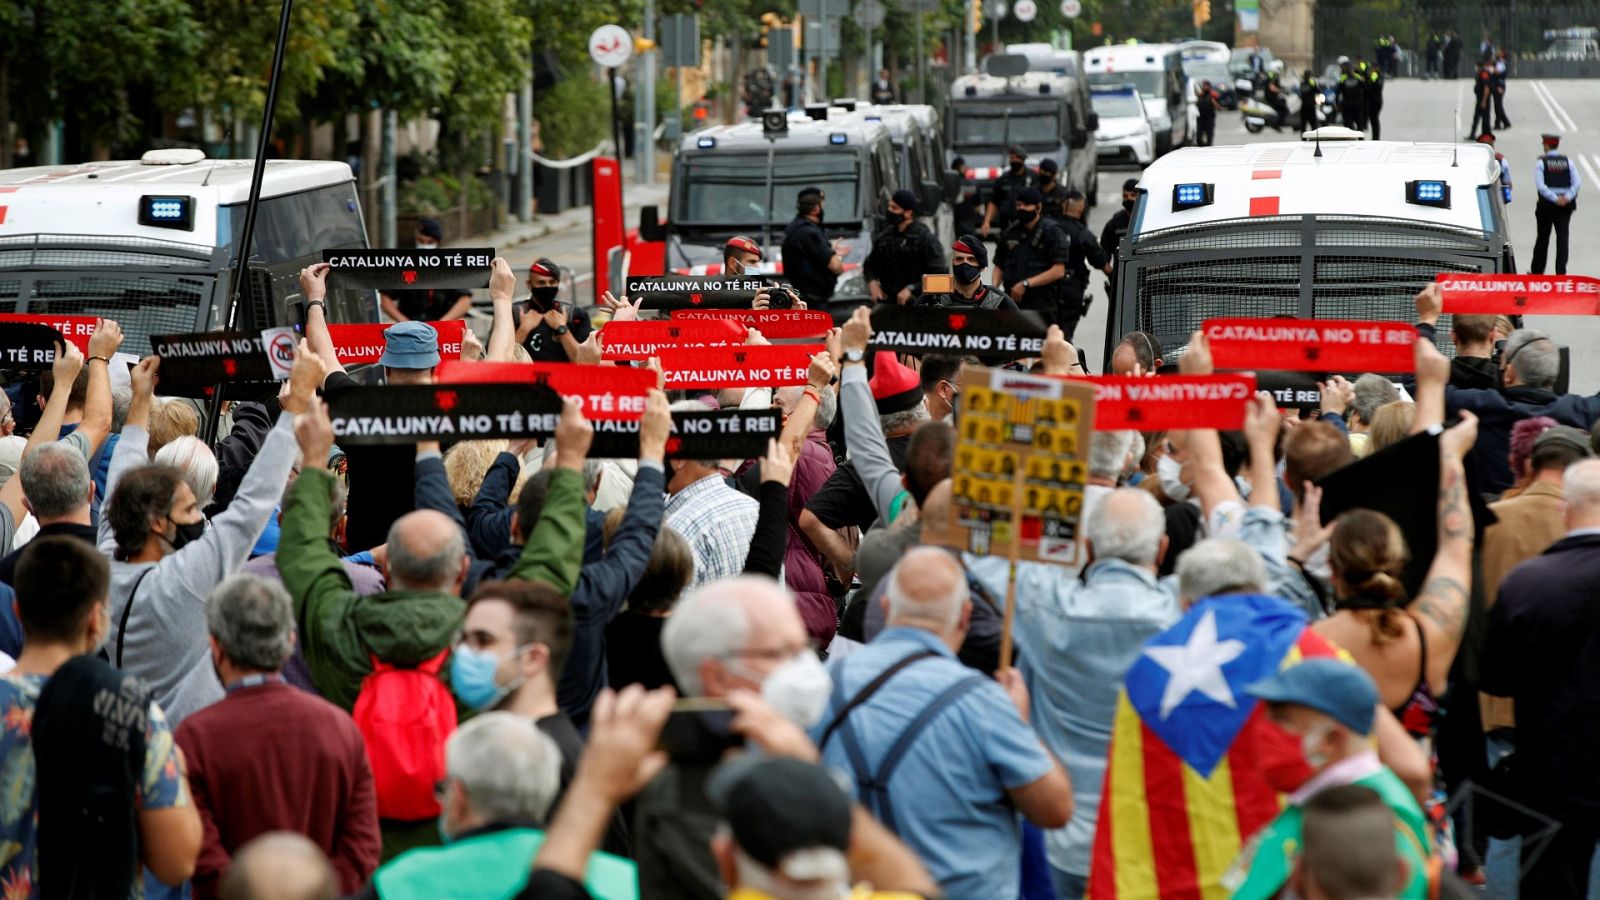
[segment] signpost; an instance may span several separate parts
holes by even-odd
[[[611,108],[611,127],[615,148],[615,154],[619,169],[625,152],[617,110],[617,71],[631,56],[633,49],[633,38],[627,30],[613,24],[599,26],[591,35],[588,42],[590,55],[597,64],[607,69]],[[620,173],[618,179],[619,221],[625,220],[625,209]]]
[[[1082,13],[1082,6],[1080,0],[1062,0],[1060,7],[1060,11],[1063,17],[1069,19],[1075,19]]]
[[[1016,0],[1014,8],[1014,15],[1020,21],[1025,23],[1030,22],[1037,16],[1037,7],[1034,0]]]

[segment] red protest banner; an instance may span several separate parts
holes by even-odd
[[[761,332],[763,336],[773,340],[819,338],[825,336],[834,324],[831,314],[822,310],[728,310],[678,309],[671,312],[671,320],[699,320],[730,319]]]
[[[97,318],[92,316],[64,315],[55,315],[39,313],[0,313],[0,322],[8,322],[44,325],[55,329],[66,339],[75,345],[87,356],[89,343],[97,327]]]
[[[1391,373],[1414,371],[1413,345],[1418,337],[1414,326],[1405,323],[1352,320],[1313,320],[1229,318],[1206,320],[1201,327],[1209,339],[1214,364],[1217,369],[1248,370],[1257,369],[1318,372]]]
[[[1594,315],[1600,312],[1600,279],[1583,276],[1557,275],[1468,274],[1440,273],[1437,277],[1444,313],[1502,315],[1534,314],[1541,315]]]
[[[327,326],[340,365],[376,364],[385,350],[384,333],[391,325],[379,323],[375,324],[331,324]],[[443,360],[459,360],[465,324],[463,320],[425,322],[438,333],[439,351]]]
[[[1146,377],[1118,376],[1075,377],[1071,379],[1092,383],[1096,389],[1094,430],[1127,430],[1156,431],[1204,428],[1228,431],[1243,428],[1246,402],[1255,392],[1256,378],[1247,374],[1215,374],[1211,375]]]
[[[603,359],[616,361],[643,360],[658,355],[663,348],[678,346],[724,346],[740,344],[744,341],[747,331],[743,324],[729,320],[683,321],[651,320],[643,321],[608,322],[599,332]]]
[[[798,386],[805,384],[811,358],[825,348],[820,344],[791,345],[753,345],[734,347],[688,348],[663,348],[659,355],[668,389],[712,390],[721,388]]]
[[[577,400],[586,417],[596,420],[627,421],[641,419],[648,390],[656,386],[656,373],[648,369],[617,366],[598,366],[567,363],[467,362],[446,359],[436,370],[435,379],[438,384],[473,384],[488,383],[511,384],[544,383],[563,396]]]

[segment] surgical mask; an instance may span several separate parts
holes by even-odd
[[[953,273],[956,281],[962,284],[971,284],[976,282],[981,278],[982,270],[978,265],[967,263],[958,263],[953,266]]]
[[[1157,474],[1162,491],[1167,497],[1175,502],[1183,502],[1189,498],[1191,491],[1190,486],[1184,483],[1181,478],[1182,465],[1169,456],[1163,456],[1158,459],[1157,468]]]
[[[474,649],[463,644],[456,647],[452,654],[451,669],[451,685],[455,694],[472,709],[481,711],[491,709],[507,695],[521,686],[526,676],[519,676],[512,684],[502,687],[496,683],[495,675],[502,659],[490,651]],[[522,652],[526,647],[519,647],[511,653],[513,657]]]
[[[825,712],[832,687],[831,679],[826,669],[810,649],[802,651],[769,673],[762,682],[761,693],[764,701],[786,719],[799,727],[808,729],[817,723]]]
[[[416,249],[425,250],[437,249],[440,245],[436,242],[431,242],[433,241],[425,242],[420,241],[416,243]]]
[[[733,276],[743,276],[745,272],[744,266],[737,260],[729,258],[724,265],[724,271],[726,275]]]
[[[175,531],[173,536],[167,539],[175,552],[191,542],[197,540],[204,535],[205,523],[202,519],[192,523],[173,523]]]
[[[536,287],[530,288],[530,295],[536,307],[542,310],[552,309],[559,292],[559,285],[554,286]]]

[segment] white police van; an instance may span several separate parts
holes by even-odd
[[[235,262],[254,160],[208,160],[199,150],[153,150],[140,159],[0,170],[0,311],[113,317],[123,326],[127,353],[148,353],[148,335],[212,330],[226,325]],[[344,162],[271,160],[266,163],[249,276],[271,284],[267,302],[239,309],[236,324],[247,330],[300,322],[300,311],[292,307],[300,267],[321,260],[323,249],[366,248],[367,239],[353,175]],[[328,297],[330,320],[345,322],[377,321],[376,296],[370,291],[332,290]]]
[[[1118,251],[1118,296],[1108,316],[1106,359],[1120,335],[1136,329],[1152,334],[1166,346],[1179,347],[1207,318],[1237,316],[1411,321],[1415,292],[1442,272],[1515,272],[1515,264],[1499,182],[1499,166],[1487,145],[1323,140],[1182,149],[1156,161],[1143,172],[1130,228]],[[1346,131],[1322,129],[1330,137]]]
[[[1180,51],[1171,44],[1126,44],[1097,47],[1085,52],[1086,77],[1090,86],[1133,84],[1142,98],[1156,137],[1156,156],[1162,155],[1189,142],[1191,120],[1189,94]]]

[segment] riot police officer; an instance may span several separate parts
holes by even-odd
[[[843,253],[849,251],[846,245],[830,242],[821,226],[825,196],[820,187],[808,186],[800,191],[797,198],[797,215],[787,226],[781,250],[785,275],[810,305],[825,304],[832,298],[836,285],[836,276],[843,272]]]
[[[887,205],[887,225],[874,235],[872,249],[864,264],[864,272],[870,297],[874,303],[887,301],[903,305],[910,301],[920,288],[922,275],[946,272],[943,253],[936,238],[928,226],[916,220],[916,197],[910,190],[900,189],[893,194]]]
[[[1066,216],[1061,227],[1069,242],[1069,257],[1059,303],[1059,322],[1065,335],[1071,335],[1089,304],[1087,293],[1090,266],[1109,273],[1108,257],[1085,222],[1086,198],[1080,191],[1068,191],[1065,208]]]
[[[1100,236],[1100,245],[1107,258],[1108,281],[1106,286],[1108,299],[1112,302],[1116,303],[1117,278],[1118,274],[1117,263],[1120,244],[1130,227],[1132,211],[1138,200],[1138,178],[1127,178],[1122,186],[1121,207],[1106,223]]]
[[[1059,181],[1059,166],[1053,159],[1045,158],[1039,163],[1039,187],[1043,201],[1044,217],[1060,227],[1065,218],[1065,204],[1071,190]]]
[[[1321,92],[1316,78],[1309,68],[1303,71],[1298,93],[1300,101],[1300,119],[1302,132],[1313,130],[1319,126],[1318,116],[1321,99]]]
[[[1544,152],[1536,162],[1534,178],[1537,195],[1536,212],[1537,234],[1529,273],[1544,274],[1550,234],[1554,229],[1556,239],[1555,274],[1566,275],[1570,218],[1575,210],[1577,197],[1581,184],[1579,173],[1568,157],[1558,152],[1561,136],[1556,134],[1543,134],[1542,138]]]
[[[1371,128],[1373,140],[1381,140],[1381,132],[1380,115],[1383,104],[1384,73],[1380,67],[1367,65],[1363,60],[1358,67],[1358,71],[1363,77],[1366,122]]]
[[[1021,309],[1038,311],[1047,322],[1058,322],[1062,288],[1071,251],[1068,238],[1058,227],[1043,218],[1043,198],[1037,187],[1027,187],[1018,192],[1015,203],[1016,216],[999,241],[995,262],[1001,285]]]
[[[1037,176],[1026,167],[1027,151],[1020,145],[1012,145],[1009,149],[1009,169],[996,178],[980,229],[980,236],[988,240],[992,228],[1006,229],[1016,216],[1014,208],[1019,192],[1027,188],[1037,188],[1039,184]]]
[[[922,294],[916,299],[917,306],[958,309],[1018,310],[1016,303],[1002,291],[982,284],[982,274],[988,263],[988,252],[983,242],[973,234],[964,234],[951,244],[954,291],[947,293]]]
[[[1365,92],[1364,81],[1355,71],[1348,57],[1341,56],[1339,60],[1340,70],[1337,83],[1337,95],[1343,124],[1355,130],[1365,130]]]

